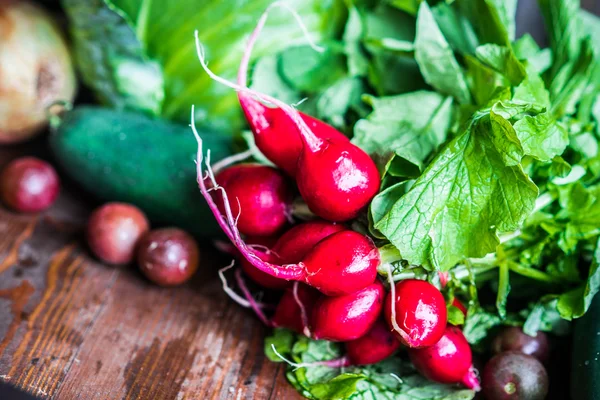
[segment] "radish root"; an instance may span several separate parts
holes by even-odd
[[[303,333],[306,337],[311,338],[311,333],[309,325],[308,315],[305,307],[303,303],[299,297],[298,292],[299,282],[295,282],[292,290],[294,298],[299,308],[300,308],[303,327]]]
[[[246,151],[224,158],[212,166],[214,173],[218,174],[222,170],[238,162],[245,160],[253,156],[252,150],[248,149]]]
[[[225,272],[233,267],[235,262],[233,261],[227,266],[219,269],[218,274],[222,283],[222,287],[225,293],[233,300],[238,304],[243,307],[247,308],[251,308],[251,304],[236,293],[233,289],[229,287],[227,280],[224,274]]]
[[[395,282],[393,281],[393,277],[391,267],[389,263],[386,265],[387,273],[387,278],[390,285],[391,309],[391,322],[395,332],[397,332],[409,345],[413,343],[413,341],[409,334],[398,325],[396,318],[396,309],[395,305],[396,301],[395,288]]]
[[[274,344],[271,344],[271,348],[276,355],[283,361],[295,369],[312,367],[319,366],[323,366],[331,368],[341,368],[346,367],[351,365],[351,364],[347,357],[342,357],[337,359],[321,361],[317,361],[308,363],[297,363],[293,362],[286,358],[278,352]]]
[[[191,114],[191,127],[198,144],[196,167],[197,169],[197,181],[199,188],[218,224],[233,244],[248,261],[258,269],[275,277],[287,280],[298,280],[302,278],[304,274],[304,269],[302,265],[296,264],[290,264],[281,266],[264,261],[244,242],[237,227],[237,221],[234,217],[226,191],[217,183],[212,169],[210,163],[210,150],[208,150],[206,159],[207,177],[204,176],[203,165],[203,151],[202,140],[195,127],[194,114],[194,108],[192,105]],[[223,201],[225,216],[221,214],[209,191],[220,191]],[[208,189],[205,182],[207,178],[211,184],[211,190]]]
[[[241,274],[241,270],[237,269],[235,272],[235,277],[238,285],[244,296],[247,300],[250,306],[256,314],[257,316],[266,326],[271,327],[273,326],[272,322],[266,317],[261,308],[253,297],[248,289],[244,280]]]

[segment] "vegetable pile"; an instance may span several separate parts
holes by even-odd
[[[276,328],[264,347],[270,360],[288,363],[287,378],[305,397],[319,399],[415,398],[424,399],[471,399],[481,387],[487,398],[546,398],[549,378],[543,365],[549,354],[546,332],[553,338],[568,333],[570,320],[583,316],[600,287],[600,219],[600,175],[598,145],[600,138],[600,47],[600,22],[571,0],[539,0],[551,46],[542,49],[528,33],[516,39],[515,22],[516,1],[468,0],[452,2],[399,1],[350,4],[344,33],[337,40],[294,47],[279,54],[280,68],[266,75],[270,60],[257,59],[250,89],[246,77],[253,47],[272,9],[288,7],[276,2],[263,14],[243,54],[236,84],[211,71],[207,59],[218,65],[219,59],[206,52],[201,37],[195,34],[200,65],[215,82],[235,90],[252,133],[246,136],[254,161],[237,164],[249,156],[248,152],[213,165],[196,126],[193,108],[191,122],[198,142],[197,177],[200,190],[225,235],[229,238],[242,269],[234,271],[240,295],[230,287],[222,270],[225,291],[240,304],[253,309],[265,324]],[[256,300],[241,271],[254,282],[252,288],[284,290],[271,316],[266,305]],[[473,352],[485,357],[491,349],[497,354],[483,369],[481,383],[473,363]],[[306,95],[308,100],[290,107]]]

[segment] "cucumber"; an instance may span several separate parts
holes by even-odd
[[[589,309],[586,314],[575,322],[573,337],[572,363],[571,378],[571,398],[574,400],[600,400],[600,296],[596,295]]]
[[[154,223],[178,226],[199,237],[206,238],[219,236],[220,231],[197,186],[195,164],[197,144],[190,127],[151,118],[141,114],[96,107],[84,106],[65,113],[57,124],[53,124],[49,139],[52,152],[65,173],[86,190],[104,201],[120,201],[135,204],[145,212]],[[232,154],[232,138],[229,136],[205,131],[200,133],[205,151],[210,149],[212,163]]]

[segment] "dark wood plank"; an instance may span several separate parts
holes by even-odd
[[[216,274],[218,266],[228,262],[207,245],[203,246],[200,271],[188,285],[173,289],[158,288],[145,280],[133,267],[119,268],[105,266],[89,257],[82,241],[82,229],[92,203],[67,183],[58,202],[47,214],[26,216],[17,215],[0,207],[0,379],[22,388],[43,398],[68,399],[240,399],[299,398],[285,380],[283,368],[265,359],[262,348],[265,330],[252,315],[230,301],[223,293]],[[0,150],[0,167],[16,155],[38,153],[41,143]]]

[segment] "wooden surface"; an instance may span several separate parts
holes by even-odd
[[[263,355],[263,338],[267,332],[251,314],[228,299],[222,291],[216,272],[217,268],[228,262],[226,258],[219,259],[208,246],[204,246],[200,271],[186,287],[164,289],[151,285],[132,267],[111,268],[91,259],[82,240],[82,226],[94,203],[66,184],[57,204],[45,214],[22,216],[0,208],[0,380],[9,382],[43,398],[64,399],[296,399],[298,395],[285,380],[283,366],[269,362]],[[36,153],[36,144],[0,151],[0,167],[16,155]]]

